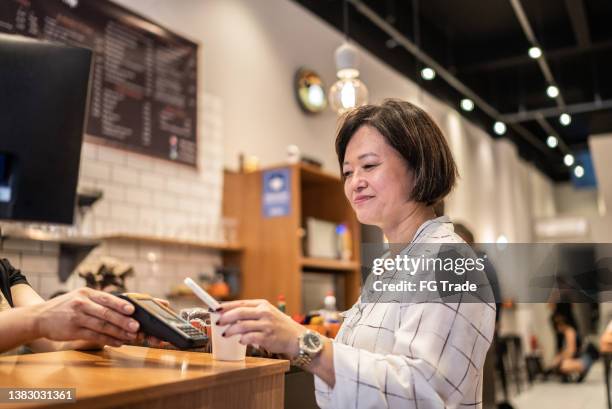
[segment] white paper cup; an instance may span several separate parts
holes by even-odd
[[[215,324],[220,318],[220,313],[210,313],[211,321],[212,343],[212,355],[214,360],[235,361],[240,361],[245,359],[246,353],[246,345],[242,345],[240,342],[240,335],[236,335],[229,337],[223,337],[222,335],[229,325],[219,326]]]

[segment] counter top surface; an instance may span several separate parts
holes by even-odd
[[[116,404],[128,404],[137,398],[141,400],[167,396],[264,376],[283,373],[289,369],[289,361],[246,357],[245,361],[234,362],[213,360],[212,355],[205,353],[169,350],[128,346],[117,348],[107,347],[101,351],[68,351],[0,357],[0,377],[3,388],[76,388],[77,406],[73,403],[68,407],[102,407],[99,403],[111,399]],[[50,403],[24,403],[19,403],[19,408],[47,407]],[[0,404],[1,408],[15,405]]]

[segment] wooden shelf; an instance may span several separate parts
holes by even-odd
[[[332,259],[319,258],[301,257],[300,262],[302,268],[309,268],[321,270],[349,271],[353,271],[360,268],[359,262],[352,261],[348,261]]]
[[[29,240],[45,242],[52,242],[77,246],[79,245],[86,246],[97,246],[101,241],[97,238],[81,236],[70,236],[63,233],[45,231],[33,228],[25,228],[3,227],[1,232],[3,237],[6,239],[14,239]]]
[[[301,171],[301,177],[304,182],[309,183],[336,183],[341,182],[340,174],[335,174],[329,173],[315,166],[302,163],[298,165]]]
[[[62,283],[66,282],[74,270],[101,241],[96,238],[77,236],[69,236],[63,233],[47,231],[31,228],[20,228],[9,226],[1,229],[0,234],[0,239],[11,239],[28,240],[51,243],[57,243],[59,247],[59,264],[58,275]]]
[[[303,241],[300,233],[307,218],[311,217],[337,224],[342,223],[347,225],[351,232],[353,254],[354,260],[360,260],[360,226],[344,194],[343,184],[339,176],[316,167],[305,164],[286,164],[247,173],[226,172],[224,178],[224,192],[223,215],[238,219],[240,228],[239,237],[246,250],[240,254],[241,278],[241,298],[250,299],[264,298],[275,304],[279,294],[286,296],[286,307],[289,314],[300,313],[304,307],[302,297],[304,271],[334,273],[338,276],[338,292],[344,295],[339,307],[346,310],[359,298],[361,281],[360,262],[304,257],[302,253]],[[262,207],[265,191],[262,177],[265,171],[287,169],[289,176],[290,209],[285,215],[278,217],[263,217]],[[226,252],[225,257],[234,255]]]
[[[139,235],[126,233],[118,233],[116,234],[110,234],[99,237],[100,240],[120,240],[143,241],[153,243],[168,245],[183,245],[205,249],[235,252],[239,252],[243,251],[243,246],[236,243],[223,243],[205,242],[193,240],[187,240],[183,239],[158,236]]]
[[[336,183],[341,182],[340,173],[337,174],[331,173],[317,166],[305,163],[301,163],[293,164],[285,163],[271,166],[261,169],[260,172],[264,172],[272,169],[289,168],[294,169],[300,173],[302,181],[306,183]]]

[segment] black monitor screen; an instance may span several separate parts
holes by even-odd
[[[49,43],[13,35],[0,34],[0,219],[31,221],[70,224],[73,220],[77,184],[92,53],[87,49]]]

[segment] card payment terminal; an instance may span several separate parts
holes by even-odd
[[[178,348],[192,348],[205,346],[208,341],[208,337],[203,333],[194,327],[187,321],[182,318],[174,311],[160,303],[150,296],[146,294],[128,293],[124,293],[117,296],[128,301],[136,307],[132,317],[140,323],[140,329],[146,334],[171,343]]]

